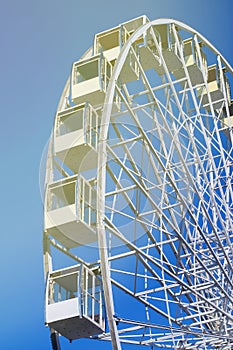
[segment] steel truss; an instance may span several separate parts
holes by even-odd
[[[215,48],[197,32],[177,21],[165,19],[148,22],[136,29],[123,46],[113,68],[103,105],[96,109],[101,121],[99,126],[98,157],[95,186],[97,192],[96,215],[97,242],[85,247],[68,248],[57,239],[45,232],[45,264],[47,272],[52,269],[50,262],[53,257],[49,244],[77,263],[83,264],[102,276],[108,325],[106,332],[92,338],[112,342],[113,349],[120,349],[123,343],[156,348],[185,349],[231,349],[233,345],[233,299],[232,295],[233,221],[232,207],[233,203],[232,178],[233,161],[232,154],[233,140],[228,78],[231,83],[232,68]],[[57,173],[62,179],[74,174],[63,164],[59,165],[53,152],[52,141],[47,163],[47,179],[53,182]],[[208,67],[216,63],[221,93],[217,97],[212,92],[208,76]],[[184,48],[188,38],[192,41],[192,53],[195,57],[195,75],[189,68]],[[137,80],[125,82],[120,73],[131,65],[137,75]],[[58,110],[65,110],[70,99],[70,89],[68,83],[64,90]],[[166,49],[161,41],[160,27],[165,25],[171,40],[171,46]],[[149,67],[147,51],[154,60],[154,66]]]

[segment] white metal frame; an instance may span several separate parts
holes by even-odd
[[[59,245],[52,237],[45,237],[45,270],[51,269],[49,244],[74,260],[80,262],[96,271],[101,268],[109,332],[99,336],[99,340],[110,340],[114,350],[122,349],[120,343],[149,346],[154,349],[162,347],[173,349],[195,349],[199,347],[203,349],[231,349],[233,342],[233,300],[232,296],[233,222],[232,207],[233,203],[232,178],[233,162],[232,143],[233,139],[231,117],[229,113],[229,94],[224,75],[233,73],[232,68],[222,56],[202,35],[180,22],[168,18],[145,23],[132,34],[121,49],[108,85],[103,111],[99,112],[101,123],[98,148],[97,187],[97,220],[99,259],[91,263],[82,259],[79,254]],[[169,70],[169,63],[154,30],[161,25],[168,25],[175,41],[175,59],[180,62],[184,75],[177,79],[175,72]],[[151,37],[163,71],[163,75],[144,70],[135,43],[147,35]],[[202,50],[203,46],[215,57],[220,76],[222,96],[218,102],[218,109],[214,109],[213,97],[209,89],[207,72]],[[182,32],[188,32],[193,41],[203,81],[193,86],[185,60],[182,43]],[[121,74],[130,55],[134,59],[139,71],[139,81],[122,83]],[[139,308],[131,310],[130,315],[120,306],[122,292],[127,295],[126,300],[135,300]],[[58,108],[63,109],[70,93],[68,81]],[[53,158],[52,147],[47,164],[47,179],[52,178]],[[203,94],[199,93],[201,87],[208,99],[208,109],[203,108]],[[114,105],[116,99],[121,102],[117,110]],[[229,120],[228,126],[221,123],[224,118]]]

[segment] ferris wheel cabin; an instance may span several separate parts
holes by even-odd
[[[204,80],[203,71],[206,77],[207,75],[207,64],[206,57],[203,51],[202,50],[201,46],[197,41],[196,43],[192,37],[182,41],[184,59],[185,65],[187,69],[192,86],[195,86],[199,84],[204,84]],[[175,75],[177,79],[181,79],[185,77],[185,71],[183,67],[173,73]],[[185,86],[185,82],[181,82],[182,85]]]
[[[52,236],[69,249],[81,245],[88,244],[97,240],[96,231],[96,200],[95,179],[90,180],[86,180],[81,176],[75,175],[48,185],[46,194],[47,200],[45,214],[45,229],[48,234]]]
[[[206,86],[199,88],[198,89],[198,95],[202,100],[203,106],[209,111],[211,110],[210,105],[212,105],[214,110],[215,109],[219,109],[223,106],[224,98],[224,88],[225,90],[226,95],[228,102],[230,98],[229,93],[229,87],[226,79],[224,75],[222,77],[216,64],[214,64],[208,67],[207,78],[207,88]]]
[[[56,156],[70,169],[75,173],[91,169],[97,167],[97,149],[99,126],[99,116],[93,107],[87,103],[69,108],[64,111],[58,112],[56,119],[56,126],[54,140],[54,151]]]
[[[98,54],[90,58],[78,61],[73,64],[72,71],[72,75],[71,96],[72,100],[75,104],[79,104],[83,103],[88,102],[94,106],[98,105],[103,104],[105,97],[109,80],[111,76],[112,72],[112,66],[102,54]]]
[[[46,324],[68,339],[71,340],[88,337],[103,333],[105,328],[104,313],[103,291],[101,279],[90,269],[83,265],[79,265],[64,269],[55,271],[49,274],[46,289],[46,299],[45,320]]]

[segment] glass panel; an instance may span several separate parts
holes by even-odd
[[[66,206],[71,205],[75,203],[75,182],[74,182],[62,185],[55,188],[49,189],[48,198],[48,202],[47,204],[48,210],[53,210]]]
[[[65,116],[61,116],[58,121],[57,132],[57,136],[61,136],[74,131],[79,130],[83,128],[83,109],[80,109],[80,110]]]
[[[111,70],[111,65],[108,63],[107,62],[106,73],[107,80],[108,82],[111,76],[112,68]]]
[[[215,66],[208,69],[208,82],[210,82],[216,80],[216,68]]]
[[[120,45],[119,40],[119,28],[118,28],[111,30],[101,34],[100,33],[97,39],[98,47],[98,53],[102,51],[108,50],[118,46]]]
[[[98,69],[98,59],[95,60],[90,62],[83,63],[75,67],[74,76],[74,84],[76,84],[98,77],[99,74]]]
[[[96,149],[97,148],[98,134],[98,115],[95,111],[95,110],[90,107],[89,107],[85,116],[87,121],[88,121],[87,126],[87,141],[90,145]]]
[[[93,320],[98,323],[102,326],[103,324],[103,319],[104,311],[103,313],[102,295],[103,291],[102,290],[102,285],[101,280],[96,277],[91,271],[88,271],[85,267],[84,275],[85,273],[85,282],[86,280],[85,286],[84,295],[86,296],[84,299],[85,304],[84,306],[85,314]]]
[[[91,225],[96,225],[96,192],[95,188],[92,187],[88,181],[81,177],[79,177],[79,184],[78,193],[77,204],[77,208],[79,215],[79,220],[81,220],[90,226]]]
[[[76,273],[65,276],[61,276],[53,278],[51,278],[49,282],[48,301],[49,304],[54,303],[60,302],[74,298],[78,297],[78,272],[76,272]]]
[[[85,202],[84,205],[84,217],[83,219],[85,223],[89,224],[90,222],[90,209],[88,205],[89,204]]]

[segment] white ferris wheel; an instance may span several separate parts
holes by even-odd
[[[233,214],[232,210],[233,200],[232,174],[233,166],[233,104],[230,91],[233,70],[219,52],[200,34],[183,23],[169,19],[148,20],[145,15],[95,35],[93,46],[73,66],[59,103],[47,156],[44,205],[44,263],[46,288],[45,309],[45,321],[51,330],[53,349],[60,349],[58,334],[70,340],[86,338],[109,342],[114,350],[127,349],[130,343],[134,350],[143,345],[153,349],[232,349],[233,345]]]

